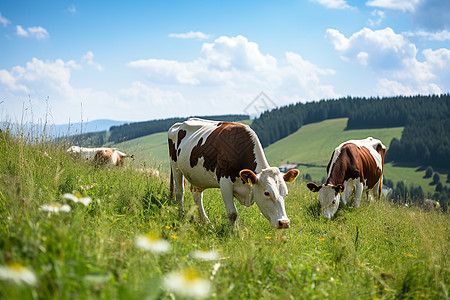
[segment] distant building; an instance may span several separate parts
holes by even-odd
[[[299,165],[297,164],[284,164],[280,166],[279,167],[280,171],[282,172],[286,172],[297,167]]]

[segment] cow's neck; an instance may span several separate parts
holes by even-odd
[[[255,133],[252,137],[253,139],[254,144],[254,148],[253,150],[255,155],[256,165],[255,172],[258,173],[262,171],[262,170],[270,167],[265,156],[263,149],[260,142]]]
[[[346,171],[346,167],[345,162],[343,159],[337,159],[333,165],[331,167],[330,173],[327,179],[326,184],[330,184],[335,186],[339,184],[343,184],[345,180]]]

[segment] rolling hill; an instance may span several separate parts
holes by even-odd
[[[298,167],[302,175],[308,173],[314,181],[321,182],[322,178],[326,176],[326,166],[335,147],[344,141],[351,139],[359,139],[371,136],[379,139],[388,147],[392,138],[400,138],[403,128],[401,127],[378,129],[345,130],[347,122],[346,118],[328,120],[303,126],[301,129],[265,148],[266,157],[271,165],[278,166],[285,163],[293,163],[302,164]],[[168,168],[169,164],[166,132],[162,132],[113,145],[125,152],[135,154],[138,163],[143,163],[147,166],[159,167],[163,170]],[[425,170],[414,167],[405,167],[389,163],[385,165],[384,177],[395,182],[403,181],[407,187],[413,184],[421,187],[425,193],[434,193],[435,186],[430,185],[431,179],[424,179]],[[446,178],[446,174],[440,174],[441,178]]]

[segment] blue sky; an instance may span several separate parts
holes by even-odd
[[[0,119],[11,121],[47,121],[54,124],[105,119],[138,121],[179,116],[242,113],[262,90],[277,105],[348,96],[383,96],[450,93],[450,0],[376,0],[216,1],[0,1]]]

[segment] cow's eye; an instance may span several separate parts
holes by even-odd
[[[270,193],[267,191],[265,191],[264,194],[265,197],[270,197]]]
[[[333,206],[336,202],[336,200],[333,200],[332,202]]]

